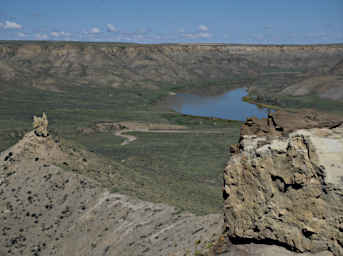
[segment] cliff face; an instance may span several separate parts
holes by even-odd
[[[17,84],[21,86],[32,86],[45,89],[56,90],[64,86],[77,85],[105,86],[114,87],[124,87],[137,85],[142,86],[153,87],[162,82],[172,83],[181,82],[220,81],[241,74],[253,76],[259,74],[273,72],[290,72],[305,73],[310,71],[315,73],[328,72],[343,58],[343,45],[323,46],[250,46],[228,45],[136,45],[72,43],[17,43],[0,43],[0,78],[3,84]]]
[[[227,166],[224,173],[225,222],[227,233],[232,242],[240,244],[249,242],[279,245],[294,251],[315,253],[329,251],[336,255],[343,255],[343,149],[343,125],[336,124],[330,128],[321,128],[303,129],[281,133],[276,130],[282,129],[278,120],[274,120],[277,125],[273,128],[275,132],[265,132],[256,136],[251,133],[251,121],[244,126],[240,143],[231,149],[234,153]],[[263,120],[267,124],[269,120]]]

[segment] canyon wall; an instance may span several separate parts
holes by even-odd
[[[184,82],[191,83],[205,81],[221,81],[239,77],[244,74],[244,78],[253,77],[257,75],[281,72],[285,75],[291,73],[295,75],[309,72],[318,74],[328,72],[343,59],[343,45],[301,46],[255,46],[233,45],[203,45],[199,44],[179,45],[147,45],[104,43],[23,42],[1,42],[0,47],[0,80],[1,84],[25,86],[32,86],[43,89],[58,90],[66,86],[80,85],[118,87],[141,86],[154,89],[162,83],[179,83]]]

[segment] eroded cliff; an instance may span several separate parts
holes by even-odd
[[[278,245],[297,252],[309,252],[316,253],[328,251],[336,255],[343,255],[343,126],[340,121],[325,122],[321,124],[322,128],[300,129],[294,131],[283,128],[275,117],[260,121],[260,126],[254,124],[253,120],[248,120],[242,129],[242,136],[239,144],[231,148],[233,155],[225,169],[224,176],[225,221],[227,235],[233,243],[257,243]],[[298,129],[307,121],[299,118]],[[265,124],[263,133],[263,123]]]
[[[1,42],[0,47],[0,80],[1,84],[28,86],[57,91],[62,90],[64,86],[86,85],[91,86],[122,87],[138,86],[150,88],[155,88],[163,83],[197,83],[205,81],[220,81],[234,79],[243,74],[245,79],[252,76],[270,74],[292,75],[287,79],[300,80],[295,77],[302,73],[312,72],[317,74],[330,71],[337,63],[343,59],[343,45],[305,46],[270,46],[226,45],[177,44],[173,45],[147,45],[106,43],[73,43],[51,42],[47,43],[31,42]]]

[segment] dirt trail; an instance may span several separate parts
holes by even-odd
[[[123,133],[133,132],[137,132],[156,133],[195,133],[214,134],[218,134],[222,133],[222,131],[208,130],[156,130],[138,129],[123,129],[125,130],[120,130],[115,132],[115,135],[121,137],[125,139],[126,140],[120,144],[122,145],[126,145],[136,140],[137,138],[136,136],[125,134]]]
[[[120,130],[115,132],[115,135],[121,137],[125,139],[121,144],[122,146],[123,144],[123,146],[128,144],[136,140],[137,138],[135,136],[131,135],[123,134],[125,133],[133,131],[136,131],[134,130]]]

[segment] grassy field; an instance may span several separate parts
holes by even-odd
[[[220,212],[222,205],[221,189],[222,179],[222,171],[228,158],[228,146],[237,141],[237,135],[239,131],[239,125],[235,125],[228,129],[223,129],[219,132],[215,134],[193,133],[159,133],[139,132],[129,133],[137,137],[137,140],[122,147],[118,138],[109,133],[101,134],[94,136],[75,136],[73,139],[83,145],[88,149],[111,159],[127,167],[130,171],[125,174],[134,176],[136,180],[135,189],[118,184],[114,187],[115,191],[125,192],[143,199],[167,203],[176,206],[181,209],[189,210],[196,213],[203,214],[213,212]],[[145,178],[141,178],[137,174],[141,175]]]
[[[162,100],[169,95],[170,91],[182,90],[187,91],[187,85],[163,85],[160,90],[153,90],[137,88],[97,88],[67,87],[61,92],[44,91],[39,89],[10,87],[1,90],[0,113],[0,150],[4,150],[17,141],[27,131],[31,129],[32,115],[39,115],[44,111],[48,113],[49,127],[53,134],[60,136],[79,148],[84,148],[108,160],[120,174],[122,182],[114,181],[110,183],[103,182],[111,191],[125,193],[146,200],[157,202],[162,202],[199,214],[221,212],[222,206],[221,188],[222,184],[222,172],[225,164],[229,157],[228,148],[230,144],[238,142],[240,122],[181,115],[167,109]],[[93,127],[95,123],[104,120],[115,122],[124,121],[136,121],[150,123],[157,123],[183,125],[193,132],[187,133],[150,133],[136,132],[132,133],[138,140],[124,146],[120,145],[123,139],[110,132],[106,133],[95,133],[90,136],[79,132],[79,128]],[[224,90],[231,87],[227,84],[220,86],[215,84],[212,91]],[[208,129],[216,133],[207,133]],[[97,175],[102,175],[101,170]],[[95,175],[90,172],[90,176]]]
[[[320,111],[328,112],[333,113],[339,114],[343,114],[343,102],[341,101],[334,101],[329,99],[321,98],[317,95],[308,95],[306,96],[299,96],[295,97],[285,96],[280,99],[281,104],[279,104],[283,107],[291,107],[299,109],[304,108],[314,108]]]

